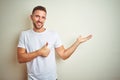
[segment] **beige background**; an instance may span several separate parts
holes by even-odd
[[[57,63],[58,79],[61,80],[120,80],[120,26],[120,0],[0,0],[0,80],[25,80],[26,78],[26,71],[25,64],[20,64],[17,62],[16,53],[16,47],[17,45],[20,32],[29,28],[32,26],[31,21],[29,17],[33,8],[34,7],[38,5],[42,5],[46,7],[48,11],[47,20],[45,26],[46,27],[57,32],[58,32],[65,47],[67,47],[74,42],[77,37],[77,36],[81,35],[85,36],[89,34],[93,34],[93,38],[87,42],[83,44],[81,44],[75,52],[68,60],[64,61],[58,58],[57,59]]]

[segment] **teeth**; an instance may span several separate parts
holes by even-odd
[[[40,24],[42,23],[37,23]]]

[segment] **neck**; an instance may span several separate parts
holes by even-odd
[[[42,32],[43,32],[47,29],[43,27],[39,29],[33,28],[34,31],[39,33]]]

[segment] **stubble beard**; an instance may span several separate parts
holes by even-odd
[[[33,24],[35,29],[40,29],[44,26],[42,25],[37,27],[37,26],[34,22]]]

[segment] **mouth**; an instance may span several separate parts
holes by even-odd
[[[37,24],[39,25],[43,25],[41,24],[43,23],[38,21]]]
[[[41,23],[43,22],[37,21],[37,23]]]
[[[41,25],[43,23],[38,23],[36,24]]]

